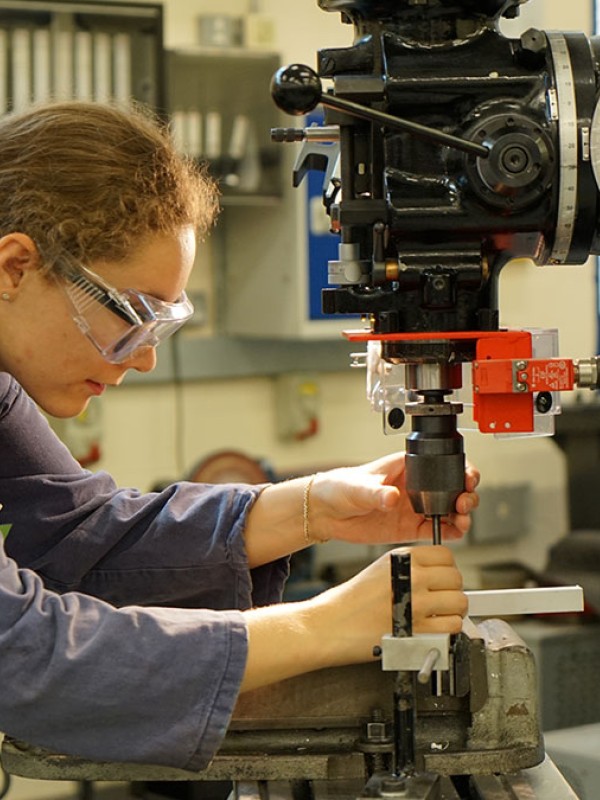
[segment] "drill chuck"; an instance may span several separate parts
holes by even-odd
[[[429,403],[416,403],[406,407],[412,418],[412,432],[406,436],[406,488],[414,510],[427,516],[444,516],[454,511],[456,499],[460,493],[464,491],[465,459],[462,436],[457,429],[457,412],[461,410],[460,404],[442,403],[433,404]]]

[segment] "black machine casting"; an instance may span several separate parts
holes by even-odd
[[[303,115],[320,105],[324,112],[323,127],[274,130],[275,141],[305,141],[294,175],[296,185],[310,168],[324,171],[323,199],[334,232],[339,235],[339,260],[329,264],[329,287],[322,292],[322,304],[325,314],[360,314],[368,323],[372,338],[379,339],[384,362],[407,365],[408,387],[417,399],[405,407],[413,428],[407,443],[407,476],[414,507],[432,517],[438,541],[441,517],[451,510],[463,484],[464,454],[455,419],[461,408],[447,397],[462,384],[457,365],[476,362],[478,337],[499,330],[499,279],[502,268],[513,258],[528,258],[539,264],[579,264],[600,251],[598,188],[600,176],[600,114],[597,110],[600,79],[600,37],[529,29],[515,40],[500,31],[501,18],[517,18],[522,0],[317,0],[322,10],[341,13],[342,21],[354,27],[353,43],[346,47],[319,50],[317,70],[297,64],[281,68],[272,80],[274,101],[288,114]],[[534,407],[544,413],[553,406],[549,392]]]

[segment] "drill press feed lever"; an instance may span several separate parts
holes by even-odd
[[[367,330],[348,334],[352,340],[377,341],[384,362],[405,366],[414,374],[407,388],[415,397],[408,407],[387,408],[386,432],[399,428],[406,412],[411,417],[414,445],[406,468],[415,508],[438,520],[450,511],[459,490],[456,476],[465,458],[456,431],[460,408],[447,397],[461,384],[456,372],[471,363],[474,417],[480,431],[495,433],[553,433],[552,415],[559,411],[559,391],[583,384],[597,389],[597,360],[569,361],[553,353],[535,353],[530,332],[501,330],[498,287],[501,270],[513,258],[527,258],[538,264],[580,264],[599,252],[600,114],[596,88],[600,81],[600,37],[529,29],[517,40],[500,33],[500,17],[518,17],[522,0],[457,0],[318,0],[324,11],[338,11],[354,29],[353,45],[320,50],[317,71],[300,64],[279,69],[271,83],[274,100],[285,112],[301,116],[320,104],[325,110],[324,128],[273,132],[278,141],[304,141],[293,176],[296,186],[309,168],[324,171],[323,200],[334,232],[340,236],[339,259],[329,264],[329,287],[322,292],[324,313],[362,315]]]

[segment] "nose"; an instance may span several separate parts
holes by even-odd
[[[156,347],[147,345],[137,349],[124,363],[127,369],[134,369],[137,371],[145,373],[152,371],[155,367],[157,362],[156,351]]]

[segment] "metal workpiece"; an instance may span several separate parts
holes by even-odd
[[[479,590],[466,592],[469,603],[469,608],[468,612],[471,617],[510,616],[527,614],[562,613],[577,613],[584,610],[584,601],[583,590],[580,585],[568,586],[491,590]]]

